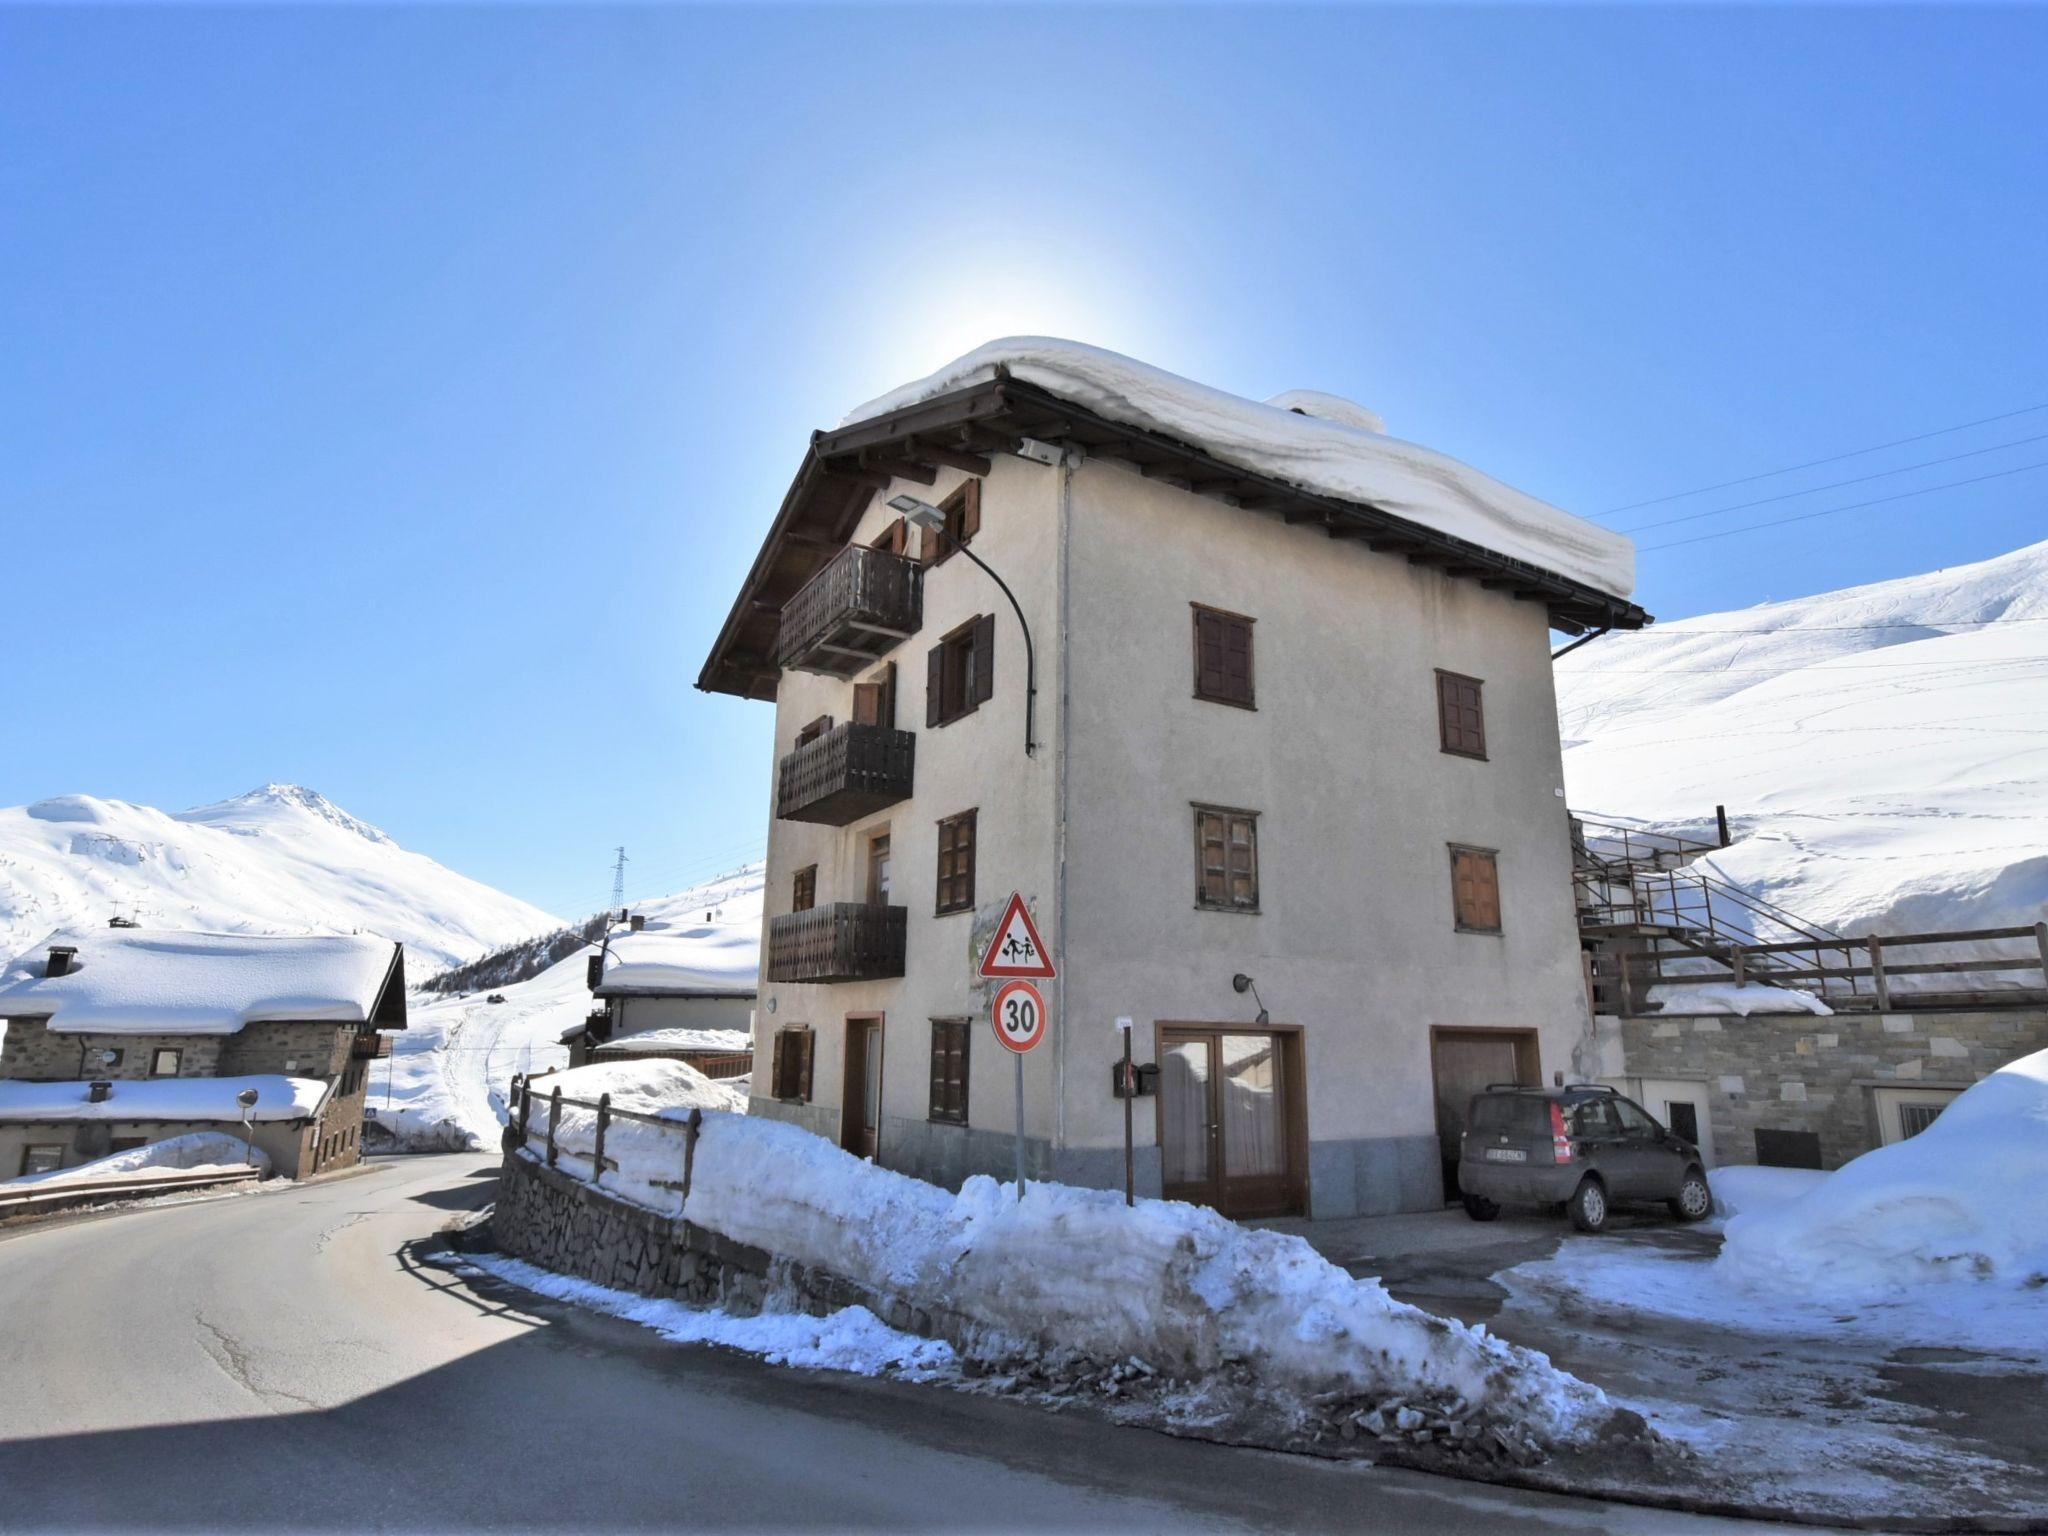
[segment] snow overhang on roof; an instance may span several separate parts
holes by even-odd
[[[315,1115],[330,1085],[324,1080],[264,1074],[234,1077],[127,1079],[114,1080],[105,1099],[93,1100],[90,1081],[37,1082],[18,1080],[0,1080],[0,1123],[54,1123],[78,1121],[127,1121],[236,1123],[243,1116],[238,1094],[252,1088],[258,1095],[249,1117],[258,1122],[302,1120]]]
[[[230,1034],[261,1021],[333,1022],[402,1030],[406,1023],[402,947],[390,941],[354,935],[266,936],[111,928],[53,935],[0,971],[0,1018],[43,1018],[53,1032],[84,1034]],[[77,950],[69,969],[59,977],[46,975],[48,951],[64,945]]]
[[[816,433],[697,682],[700,689],[772,701],[778,676],[774,653],[781,608],[847,541],[874,493],[900,478],[931,485],[940,466],[986,474],[993,453],[1014,451],[1025,437],[1060,442],[1134,465],[1141,473],[1344,539],[1545,605],[1552,627],[1574,634],[1601,627],[1641,628],[1649,616],[1632,601],[1634,553],[1631,540],[1541,502],[1435,451],[1368,430],[1368,412],[1310,411],[1302,402],[1325,398],[1297,391],[1266,404],[1228,394],[1101,349],[1040,338],[1014,338],[980,348],[935,374],[859,407],[834,431]]]
[[[755,924],[704,924],[675,929],[656,922],[639,932],[617,935],[610,942],[600,983],[593,991],[595,996],[654,995],[711,998],[751,998],[756,995],[759,961],[759,927]]]

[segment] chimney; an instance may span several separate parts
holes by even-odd
[[[89,1091],[88,1102],[95,1103],[101,1103],[107,1101],[111,1094],[112,1083],[107,1080],[95,1080],[89,1083]]]
[[[53,945],[49,948],[45,976],[52,978],[61,977],[71,972],[77,951],[76,946],[60,945]]]
[[[636,933],[644,931],[646,919],[644,915],[635,913],[630,918],[630,931]]]

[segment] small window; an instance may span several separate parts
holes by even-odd
[[[182,1054],[181,1050],[170,1048],[158,1048],[152,1053],[151,1064],[151,1077],[177,1076],[181,1067]]]
[[[927,568],[943,563],[960,547],[971,542],[980,527],[981,485],[980,479],[968,479],[939,503],[939,510],[946,515],[944,536],[928,528],[921,533],[920,564]]]
[[[968,1124],[968,1064],[970,1029],[968,1019],[953,1018],[932,1020],[929,1118],[934,1121],[963,1125]]]
[[[890,904],[892,889],[892,837],[889,829],[884,827],[870,833],[867,842],[867,861],[868,875],[867,902],[873,906],[886,906]]]
[[[873,677],[854,686],[852,720],[857,725],[894,728],[896,724],[896,665],[890,661]]]
[[[871,541],[870,547],[886,553],[901,556],[907,552],[909,528],[906,519],[897,518],[885,527],[877,537]]]
[[[1481,699],[1482,680],[1440,670],[1436,671],[1441,751],[1482,759],[1487,757]]]
[[[939,727],[974,711],[993,694],[993,616],[979,616],[945,636],[928,654],[927,703],[927,727]]]
[[[807,1101],[811,1098],[813,1033],[807,1025],[797,1025],[780,1028],[774,1036],[771,1066],[771,1090],[774,1098],[785,1101]]]
[[[817,865],[813,864],[796,870],[792,883],[792,912],[808,911],[816,906]]]
[[[1461,931],[1500,933],[1502,929],[1496,855],[1493,851],[1452,845],[1450,849],[1455,925]]]
[[[938,833],[936,915],[972,910],[975,900],[975,879],[977,811],[971,810],[938,822]]]
[[[1901,1102],[1898,1107],[1901,1130],[1903,1137],[1910,1138],[1928,1129],[1940,1115],[1946,1105],[1939,1103]]]
[[[1698,1125],[1697,1106],[1691,1101],[1679,1100],[1665,1102],[1666,1122],[1673,1133],[1686,1141],[1697,1145],[1701,1139]]]
[[[1248,708],[1254,707],[1252,632],[1254,619],[1193,604],[1194,628],[1194,690],[1196,698]]]
[[[818,717],[800,729],[795,740],[794,747],[800,748],[821,737],[832,728],[833,720],[830,715]]]
[[[1257,812],[1196,805],[1194,811],[1197,869],[1196,906],[1205,909],[1256,912],[1259,906],[1257,859]]]
[[[61,1144],[28,1145],[24,1151],[20,1168],[21,1175],[25,1175],[53,1172],[62,1167],[63,1149]]]

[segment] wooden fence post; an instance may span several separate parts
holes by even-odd
[[[556,1137],[561,1101],[561,1091],[558,1084],[551,1092],[546,1147],[546,1162],[549,1167],[556,1166],[558,1157]]]
[[[1866,940],[1866,946],[1869,952],[1873,987],[1880,1012],[1889,1012],[1891,1008],[1888,979],[1884,969],[1882,939],[1872,934]]]
[[[1738,989],[1746,985],[1746,977],[1747,961],[1744,946],[1732,943],[1729,948],[1734,987]]]
[[[2044,987],[2048,987],[2048,921],[2035,924],[2035,932],[2040,958]]]
[[[522,1146],[528,1137],[530,1121],[531,1093],[530,1081],[522,1080],[518,1104],[519,1128]]]
[[[1730,832],[1726,809],[1725,805],[1717,805],[1715,809],[1719,842],[1719,846],[1724,849],[1730,846]]]
[[[594,1186],[601,1184],[605,1161],[605,1144],[610,1112],[610,1094],[602,1093],[598,1102],[595,1138],[593,1182]]]
[[[702,1121],[701,1109],[693,1108],[686,1122],[686,1139],[682,1193],[683,1201],[687,1203],[691,1189],[694,1167],[694,1156]]]

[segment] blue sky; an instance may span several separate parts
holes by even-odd
[[[990,336],[1029,331],[1091,339],[1254,397],[1303,386],[1357,398],[1411,436],[1584,513],[2048,403],[2047,10],[1286,8],[1198,9],[12,9],[0,12],[0,500],[8,558],[0,805],[78,791],[179,808],[280,778],[306,782],[425,853],[566,915],[603,904],[610,846],[628,845],[631,892],[651,896],[758,850],[765,828],[770,708],[695,693],[693,678],[813,427]],[[2017,445],[1843,490],[1642,533],[1640,599],[1667,618],[1983,558],[2048,534],[2048,469],[1664,551],[1652,543],[2048,460],[2047,410],[1787,478],[1610,517],[1624,527],[2005,443]]]

